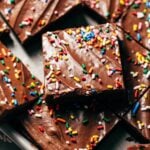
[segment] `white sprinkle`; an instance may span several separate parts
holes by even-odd
[[[35,117],[38,118],[42,118],[42,115],[41,114],[37,114],[36,112]]]
[[[137,18],[143,18],[144,17],[144,13],[142,12],[137,12]]]
[[[59,82],[57,80],[55,88],[57,90],[59,90]]]
[[[75,85],[80,88],[82,88],[82,85],[78,83],[75,84]]]
[[[146,128],[150,129],[150,124],[146,126],[148,127]]]
[[[71,143],[69,141],[65,141],[67,142],[65,143],[69,145]]]

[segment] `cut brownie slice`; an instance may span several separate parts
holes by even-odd
[[[150,150],[150,144],[135,144],[135,145],[128,147],[127,150]]]
[[[122,24],[122,28],[127,32],[135,39],[139,42],[145,47],[149,49],[150,49],[150,26],[149,28],[150,20],[150,1],[148,0],[143,1],[141,0],[135,0],[133,4],[132,4],[128,10],[122,18],[121,20]]]
[[[126,86],[128,89],[129,98],[131,103],[135,102],[135,100],[139,99],[140,95],[144,92],[150,87],[150,52],[146,49],[144,48],[134,40],[133,40],[129,34],[124,34],[124,39],[123,41],[125,45],[125,49],[122,49],[122,54],[124,58],[124,60],[123,64],[125,67],[125,72],[126,72],[125,76],[125,80]],[[150,139],[150,92],[150,88],[140,99],[134,106],[132,110],[127,115],[126,120],[136,128],[145,138]]]
[[[110,112],[106,110],[105,111],[105,112],[99,110],[99,105],[98,105],[93,102],[86,105],[81,105],[81,103],[72,103],[69,105],[57,105],[52,107],[45,104],[39,104],[39,103],[34,106],[34,108],[29,111],[29,115],[23,119],[21,116],[21,120],[23,125],[28,132],[31,137],[35,140],[41,149],[69,150],[72,149],[87,149],[91,150],[103,139],[109,134],[112,129],[118,121],[117,117],[116,117]]]
[[[71,0],[60,0],[62,1],[56,0],[17,0],[9,1],[1,0],[0,3],[0,10],[9,22],[12,27],[14,30],[18,35],[21,41],[23,42],[29,38],[29,37],[34,35],[35,34],[40,31],[51,23],[57,20],[71,10],[71,9],[79,4],[79,0],[69,1]]]
[[[122,76],[122,69],[120,59],[119,45],[116,34],[115,30],[115,26],[108,24],[103,25],[95,26],[80,27],[82,28],[67,29],[62,31],[48,32],[43,35],[43,53],[44,57],[45,85],[45,90],[46,96],[54,98],[62,98],[63,96],[68,97],[68,95],[72,97],[75,96],[85,96],[101,94],[102,95],[107,93],[113,93],[114,95],[123,91],[124,87]]]
[[[43,93],[43,90],[40,81],[37,80],[34,75],[31,74],[23,64],[20,60],[20,59],[13,55],[13,53],[9,50],[1,43],[0,44],[0,116],[2,117],[9,113],[11,111],[15,109],[19,108],[19,106],[23,106],[23,105],[35,100],[39,95],[40,97],[40,93]]]
[[[84,4],[90,8],[91,9],[95,11],[95,12],[103,17],[108,20],[112,22],[116,22],[121,16],[126,10],[127,12],[128,7],[132,4],[134,0],[82,0]]]

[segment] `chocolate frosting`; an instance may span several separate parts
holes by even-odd
[[[122,69],[120,59],[119,45],[115,31],[115,26],[108,24],[103,25],[83,27],[74,29],[69,29],[61,31],[51,32],[47,32],[43,37],[43,48],[45,79],[45,87],[46,95],[52,96],[55,98],[72,93],[79,95],[92,95],[101,93],[107,91],[111,91],[123,90],[124,86],[122,76]]]
[[[138,98],[150,85],[150,52],[146,49],[144,48],[134,40],[132,38],[129,34],[124,33],[124,41],[123,41],[126,47],[123,49],[124,65],[126,66],[125,73],[126,71],[125,79],[129,95],[129,98],[131,102],[133,102],[138,99]],[[150,94],[150,90],[148,90],[141,99],[137,102],[133,108],[130,113],[127,114],[127,121],[133,125],[142,135],[148,139],[150,139]]]
[[[122,16],[121,21],[122,24],[121,25],[123,29],[127,32],[136,40],[141,44],[148,49],[150,49],[150,33],[149,29],[150,19],[149,13],[150,15],[150,2],[148,0],[146,1],[141,1],[135,0],[133,4],[132,4],[127,12]]]
[[[7,19],[14,30],[18,35],[21,41],[23,42],[31,36],[32,36],[38,32],[40,31],[51,23],[58,19],[64,15],[74,7],[78,5],[79,4],[79,0],[73,0],[75,1],[69,0],[49,0],[45,1],[41,0],[16,0],[13,2],[2,0],[0,2],[0,10]]]
[[[11,110],[31,101],[35,100],[43,91],[40,81],[37,80],[27,69],[20,60],[19,58],[18,58],[9,50],[1,43],[0,44],[0,115],[2,116]]]
[[[115,22],[120,18],[123,13],[127,11],[129,6],[133,3],[134,0],[120,0],[122,1],[118,0],[82,0],[84,4],[94,11],[98,14],[106,19],[111,22]]]
[[[110,112],[106,110],[105,111],[100,111],[98,106],[96,105],[92,102],[90,105],[72,104],[71,104],[67,106],[60,105],[56,105],[55,107],[50,106],[46,106],[46,104],[39,105],[35,105],[35,107],[29,111],[29,115],[25,119],[21,119],[23,124],[23,125],[28,132],[30,136],[34,139],[41,148],[42,149],[48,149],[63,150],[76,149],[74,148],[81,149],[79,148],[86,149],[93,149],[97,144],[100,141],[111,131],[113,127],[117,122],[118,120],[116,116],[115,116]]]

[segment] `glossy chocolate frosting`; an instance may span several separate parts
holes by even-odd
[[[1,43],[0,44],[0,116],[2,116],[6,114],[13,109],[17,108],[22,105],[32,101],[36,99],[43,91],[40,81],[37,80],[27,69],[20,60],[19,58],[18,58],[9,50]]]
[[[127,32],[136,40],[145,47],[150,50],[150,17],[150,1],[148,0],[142,1],[144,0],[135,0],[134,2],[122,17],[121,20],[122,25],[121,25],[123,29]]]
[[[115,22],[120,18],[122,14],[128,10],[128,7],[132,4],[134,0],[82,0],[83,4],[84,4],[89,7],[89,8],[93,10],[98,14],[106,19],[111,22]]]
[[[62,30],[64,31],[48,32],[43,35],[43,52],[44,60],[45,82],[45,94],[54,98],[58,98],[62,96],[85,95],[83,96],[98,94],[108,92],[113,92],[123,90],[124,86],[122,76],[122,70],[120,58],[120,54],[119,45],[116,34],[115,30],[115,26],[108,24],[96,26],[91,26],[72,29]]]
[[[128,89],[129,98],[131,102],[133,102],[138,99],[138,98],[150,85],[150,52],[146,49],[144,48],[138,43],[134,40],[132,38],[129,34],[124,33],[124,41],[125,49],[122,49],[123,52],[122,52],[124,59],[125,73],[126,71],[125,79],[126,85]],[[133,125],[142,135],[148,139],[150,139],[150,90],[148,90],[140,100],[134,106],[131,111],[127,115],[127,121]]]
[[[0,10],[9,22],[12,27],[19,37],[22,42],[29,38],[28,37],[32,36],[38,32],[40,31],[51,23],[58,19],[64,15],[74,7],[78,5],[79,4],[79,0],[13,0],[12,2],[10,1],[1,0],[0,3]]]
[[[98,105],[93,102],[87,105],[83,105],[75,103],[71,103],[70,105],[57,105],[52,107],[50,106],[46,106],[46,104],[35,105],[34,108],[29,111],[29,115],[24,119],[21,118],[23,125],[28,132],[29,134],[41,148],[41,149],[46,150],[52,150],[50,149],[60,150],[83,149],[92,150],[97,144],[100,141],[110,132],[117,122],[118,120],[116,116],[115,116],[110,112],[106,110],[104,111],[100,111],[99,109],[99,105]]]
[[[150,144],[138,144],[131,146],[126,149],[128,150],[150,150]]]

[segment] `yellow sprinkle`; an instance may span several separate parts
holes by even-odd
[[[68,32],[67,33],[71,35],[72,34],[72,30],[70,29],[66,31]]]
[[[74,115],[70,115],[70,118],[73,119],[75,118]]]
[[[137,120],[137,124],[140,124],[140,122],[141,121]]]
[[[1,50],[3,55],[6,56],[7,54],[6,55],[6,51],[3,47]]]
[[[80,79],[78,77],[74,76],[74,80],[77,82],[80,82]]]
[[[16,59],[16,56],[13,56],[11,60],[13,63]]]
[[[147,37],[150,38],[150,33],[149,34],[148,32]]]
[[[57,82],[56,81],[55,77],[54,79],[51,79],[52,84],[53,83]]]
[[[120,4],[122,5],[126,5],[125,4],[124,0],[120,0]]]
[[[16,80],[17,79],[19,79],[20,78],[18,74],[19,73],[15,73]]]
[[[110,44],[110,40],[107,40],[106,42],[106,46],[108,44]]]
[[[32,82],[31,85],[33,87],[35,87],[36,86],[34,82]]]
[[[77,29],[76,32],[77,34],[80,33],[80,29]]]
[[[77,131],[73,131],[72,133],[73,135],[77,135],[79,133]]]
[[[105,65],[106,69],[109,70],[110,68],[110,66],[109,65]]]
[[[80,42],[78,45],[78,48],[82,48],[82,44]]]
[[[97,38],[97,40],[102,41],[102,39],[99,35]]]
[[[90,31],[90,27],[88,25],[86,28],[87,33],[88,32]]]
[[[113,86],[111,85],[107,85],[108,90],[109,89],[113,89]]]
[[[52,73],[51,78],[55,78],[55,75],[53,74]]]
[[[137,31],[138,30],[138,26],[139,25],[135,24],[133,26],[133,31]]]
[[[66,62],[68,60],[68,56],[63,56],[63,58]]]
[[[68,129],[69,132],[72,132],[72,128],[70,126]]]
[[[143,13],[146,13],[147,11],[147,9],[145,9],[144,8]]]

